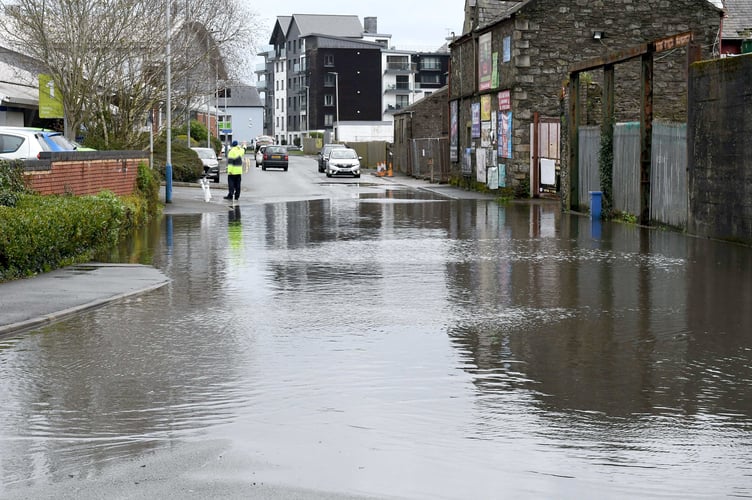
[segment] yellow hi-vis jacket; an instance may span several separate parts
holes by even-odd
[[[227,171],[228,175],[241,175],[243,171],[243,157],[245,153],[245,149],[238,145],[230,149],[228,153],[228,158]]]

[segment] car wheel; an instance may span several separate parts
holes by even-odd
[[[283,169],[285,172],[288,171],[288,167],[284,167]]]
[[[360,178],[360,174],[356,174],[355,173],[354,178]]]
[[[220,177],[218,176],[214,178],[214,183],[219,183],[220,181]]]
[[[262,171],[266,171],[266,166],[262,164]]]
[[[327,172],[326,175],[329,179],[330,178],[332,177],[332,174]]]

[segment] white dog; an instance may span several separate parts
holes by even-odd
[[[207,177],[203,177],[200,179],[200,183],[203,191],[204,199],[205,202],[209,202],[211,199],[211,194],[210,189],[209,180]]]

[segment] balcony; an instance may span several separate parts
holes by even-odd
[[[388,62],[385,69],[385,73],[390,74],[408,74],[416,72],[416,64],[407,62]]]
[[[406,107],[408,106],[399,104],[395,105],[391,105],[390,103],[384,111],[384,114],[393,114],[400,111]]]
[[[404,83],[393,84],[387,85],[384,89],[384,94],[409,94],[412,90],[408,83],[402,84]]]

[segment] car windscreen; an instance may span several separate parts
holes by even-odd
[[[344,149],[333,149],[330,154],[330,159],[357,159],[357,154],[354,150]]]
[[[196,152],[199,158],[204,159],[216,159],[216,156],[213,150],[209,149],[194,149]]]

